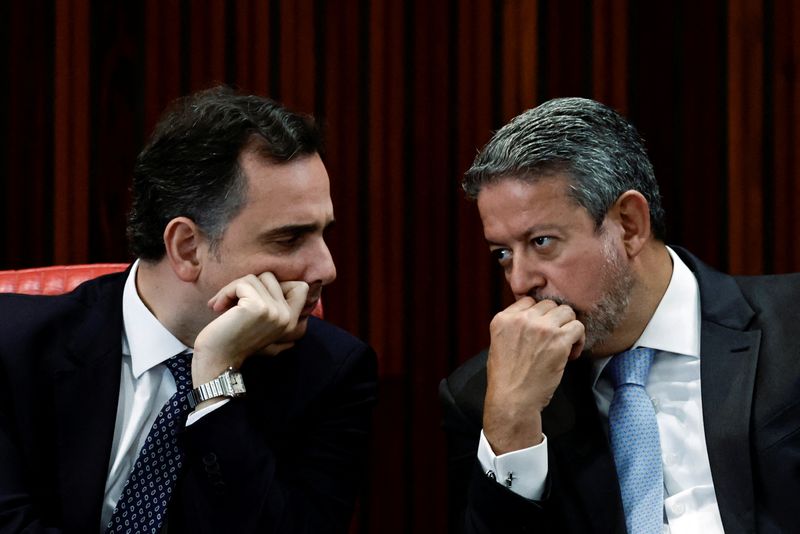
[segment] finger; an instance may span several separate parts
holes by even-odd
[[[532,297],[525,296],[516,301],[507,307],[504,311],[523,311],[528,309],[534,306],[536,302]]]
[[[569,359],[573,360],[579,357],[583,351],[585,344],[585,327],[580,321],[574,320],[562,326],[562,330],[567,333],[567,339],[573,343],[570,350]]]
[[[299,316],[306,303],[309,290],[309,285],[303,281],[288,281],[280,283],[280,287],[287,302],[292,312],[293,317],[295,316]]]
[[[258,278],[267,292],[270,298],[278,302],[284,302],[285,298],[280,284],[275,276],[272,272],[264,272],[258,276]]]
[[[309,288],[308,283],[301,281],[291,281],[281,283],[281,287],[284,292],[289,311],[289,321],[286,328],[287,332],[294,330],[299,320],[299,317],[305,305]]]
[[[550,299],[543,299],[535,302],[537,303],[531,308],[542,315],[544,315],[559,306],[558,303]]]
[[[233,280],[222,288],[209,300],[208,305],[216,312],[222,312],[236,305],[240,298],[260,298],[260,293],[255,284],[255,277],[250,276],[250,280],[246,277]]]
[[[561,305],[557,305],[547,310],[542,316],[552,321],[559,326],[562,326],[576,319],[576,314],[573,308],[567,305],[563,304]]]

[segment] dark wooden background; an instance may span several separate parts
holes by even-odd
[[[389,533],[439,533],[445,531],[445,455],[436,390],[440,378],[488,343],[487,322],[508,297],[486,251],[474,206],[463,200],[457,183],[477,150],[509,118],[549,97],[581,95],[597,98],[630,116],[646,139],[665,197],[670,242],[685,245],[714,266],[738,273],[800,271],[800,180],[797,176],[800,108],[800,6],[791,0],[761,0],[642,2],[631,0],[384,0],[145,0],[141,1],[19,0],[0,4],[0,59],[3,142],[0,149],[0,269],[65,263],[127,260],[124,230],[132,162],[163,107],[176,96],[220,82],[274,97],[293,108],[313,113],[326,124],[328,166],[338,223],[330,241],[340,276],[326,294],[327,317],[370,342],[380,354],[381,386],[370,481],[352,532]]]

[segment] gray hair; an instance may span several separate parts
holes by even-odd
[[[643,142],[633,125],[612,109],[592,100],[581,98],[560,98],[548,101],[517,116],[498,131],[476,157],[471,167],[465,174],[462,186],[468,197],[474,200],[484,185],[506,178],[535,181],[543,177],[564,173],[571,179],[570,194],[577,203],[586,209],[595,222],[596,227],[600,228],[608,210],[623,192],[635,189],[645,197],[649,205],[652,232],[655,238],[663,241],[665,237],[665,222],[658,185]]]

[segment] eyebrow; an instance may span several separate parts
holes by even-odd
[[[271,229],[263,233],[259,236],[259,240],[263,242],[269,242],[275,239],[279,238],[300,236],[314,233],[320,230],[324,232],[333,226],[336,221],[332,219],[323,226],[315,223],[307,224],[293,224],[281,226]]]

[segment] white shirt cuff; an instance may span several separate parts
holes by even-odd
[[[231,399],[225,399],[218,402],[210,405],[198,411],[189,412],[185,426],[187,427],[194,423],[206,415],[226,404]]]
[[[540,500],[543,494],[548,471],[547,439],[544,435],[542,443],[528,448],[510,452],[497,456],[492,449],[482,430],[481,430],[478,452],[478,458],[484,473],[492,472],[497,482],[507,487],[515,493],[527,499],[534,500]]]

